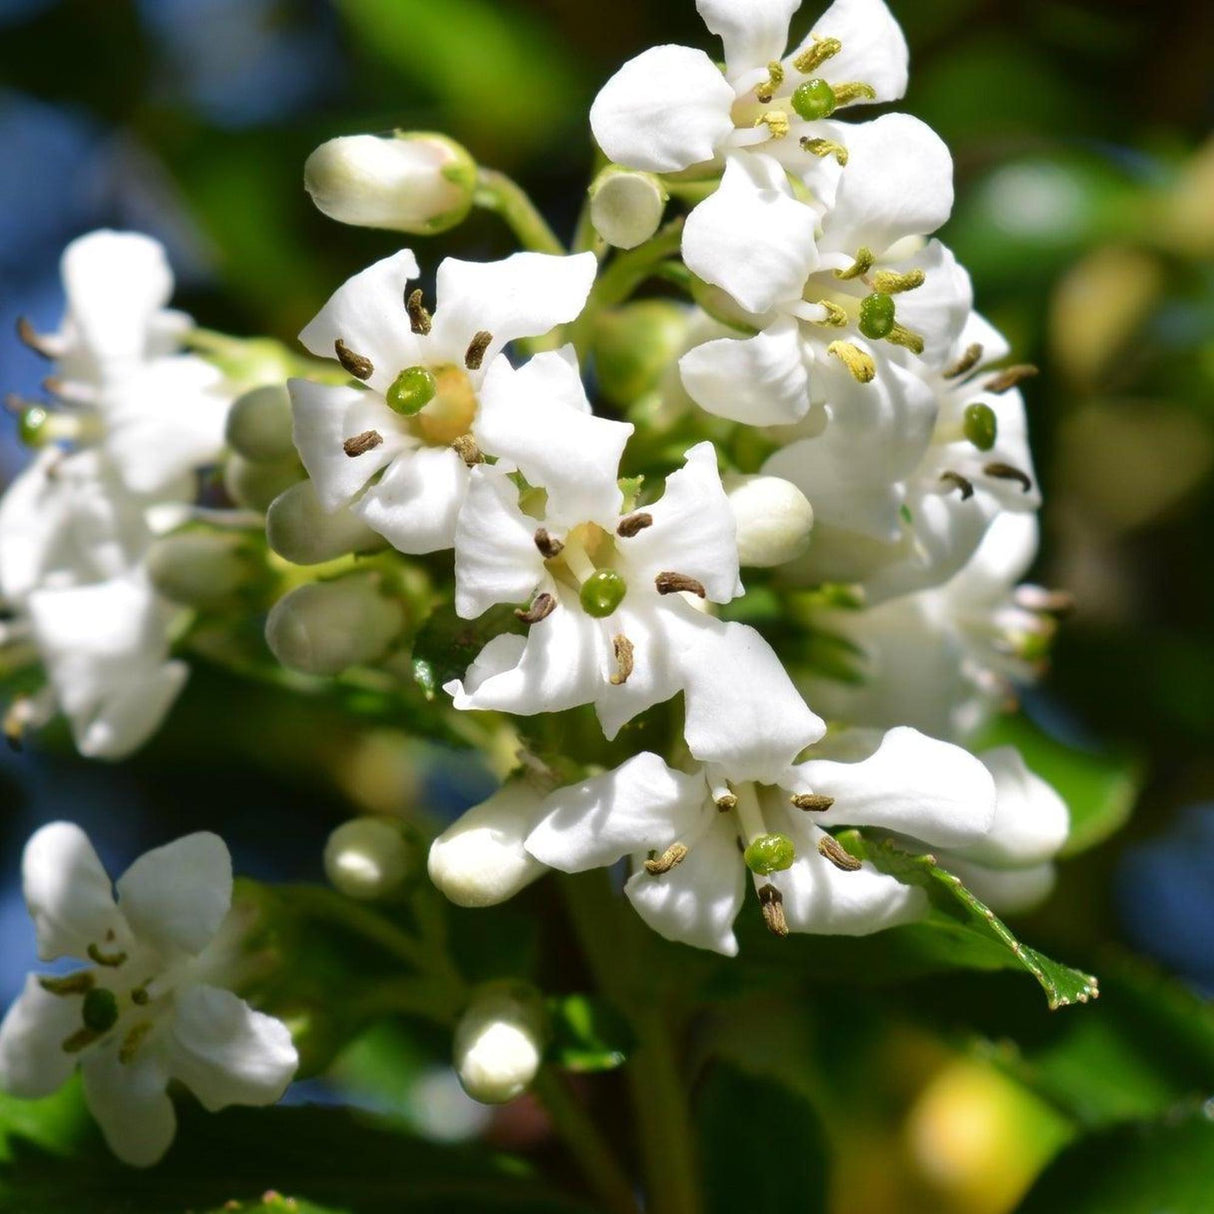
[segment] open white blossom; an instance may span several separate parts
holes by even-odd
[[[116,1156],[137,1167],[153,1164],[169,1149],[177,1121],[166,1088],[173,1079],[187,1086],[209,1111],[235,1104],[265,1105],[279,1100],[299,1063],[288,1029],[276,1019],[257,1012],[224,987],[230,968],[221,930],[231,904],[232,874],[228,847],[213,833],[193,834],[144,854],[118,879],[116,900],[108,877],[84,832],[72,824],[58,821],[40,829],[28,842],[23,859],[24,895],[36,929],[39,958],[49,962],[69,956],[91,964],[56,978],[32,975],[0,1026],[0,1087],[11,1094],[34,1100],[56,1091],[80,1065],[86,1101]]]
[[[497,263],[470,263],[448,258],[438,269],[434,315],[424,308],[420,291],[409,288],[420,272],[412,251],[404,250],[355,276],[340,288],[300,336],[312,354],[337,360],[366,387],[347,387],[298,379],[291,381],[295,442],[324,509],[332,513],[345,506],[403,553],[420,554],[452,547],[457,519],[467,491],[470,469],[481,457],[477,427],[481,385],[508,342],[541,335],[575,318],[584,306],[598,266],[594,254],[566,257],[521,252]]]

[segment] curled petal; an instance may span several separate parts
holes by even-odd
[[[841,51],[822,66],[822,74],[832,82],[862,82],[874,87],[877,103],[898,100],[905,94],[908,80],[909,50],[901,29],[883,0],[836,0],[814,25],[812,33],[820,38],[836,38],[842,45]]]
[[[418,447],[401,453],[378,481],[352,506],[352,512],[402,553],[421,554],[449,549],[454,543],[457,520],[467,494],[469,470],[462,457],[451,448]]]

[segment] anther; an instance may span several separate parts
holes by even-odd
[[[960,378],[966,375],[980,363],[984,354],[984,347],[980,342],[970,345],[960,359],[952,366],[943,372],[943,378],[951,380]]]
[[[866,247],[861,247],[858,251],[853,265],[845,270],[836,269],[833,274],[838,280],[847,281],[862,277],[871,270],[875,262],[875,257],[872,251]]]
[[[817,846],[820,854],[837,868],[845,872],[854,872],[862,869],[862,862],[846,851],[832,835],[824,835]]]
[[[983,470],[986,475],[999,479],[1013,481],[1020,484],[1024,493],[1032,492],[1033,483],[1030,477],[1022,471],[1008,464],[997,462],[986,465]]]
[[[881,271],[874,276],[873,283],[875,291],[888,295],[903,293],[915,290],[923,286],[926,280],[926,274],[921,268],[903,273],[899,273],[891,271]]]
[[[130,995],[131,1001],[137,1006],[146,1006],[150,1001],[151,997],[146,987],[138,987],[131,990]]]
[[[644,867],[650,875],[659,876],[668,873],[685,859],[690,850],[682,843],[676,842],[669,847],[659,856],[649,858],[644,863]]]
[[[343,448],[346,455],[352,458],[356,458],[381,445],[383,441],[382,435],[377,431],[372,429],[363,432],[344,441]]]
[[[837,341],[828,346],[828,354],[838,357],[857,381],[863,384],[871,383],[876,375],[876,364],[872,357],[850,342]]]
[[[766,884],[758,890],[759,901],[766,926],[771,933],[781,938],[788,937],[789,929],[784,911],[782,894],[774,885]]]
[[[785,79],[785,70],[780,60],[774,60],[768,64],[769,79],[756,89],[756,98],[759,103],[765,105],[770,104]]]
[[[481,369],[485,355],[493,339],[490,332],[482,330],[477,332],[470,342],[464,357],[465,366],[469,370],[475,371]]]
[[[430,334],[432,326],[432,317],[425,307],[423,301],[423,293],[420,287],[407,296],[406,308],[410,321],[412,332],[417,335],[425,336]]]
[[[464,434],[453,440],[451,446],[460,456],[469,468],[485,462],[483,454],[475,440],[471,435]]]
[[[860,82],[847,82],[832,86],[838,106],[844,106],[861,100],[872,102],[877,101],[877,93],[873,86]]]
[[[829,156],[834,155],[840,167],[846,167],[849,161],[849,153],[847,148],[835,141],[819,137],[802,137],[799,144],[806,152],[823,159]]]
[[[16,320],[16,330],[19,340],[29,349],[47,359],[51,359],[56,355],[47,343],[36,331],[28,319],[22,316]]]
[[[119,968],[127,961],[127,954],[123,952],[104,953],[96,943],[88,945],[87,955],[95,964],[109,968]]]
[[[723,793],[715,798],[715,804],[717,809],[722,813],[730,812],[736,809],[738,804],[738,797],[732,793]]]
[[[849,318],[845,308],[831,301],[821,300],[818,305],[826,310],[827,314],[825,319],[815,323],[828,327],[845,328],[849,323]]]
[[[767,127],[773,139],[780,139],[786,137],[791,129],[791,124],[786,112],[779,109],[774,109],[764,113],[755,123],[756,127],[763,126]]]
[[[118,1059],[121,1064],[128,1065],[132,1062],[140,1046],[152,1030],[153,1026],[151,1022],[142,1022],[132,1027],[123,1040],[118,1053]]]
[[[1071,615],[1076,609],[1077,605],[1075,597],[1070,593],[1032,585],[1022,585],[1016,589],[1013,596],[1016,605],[1030,612],[1062,616]]]
[[[841,52],[842,44],[838,39],[831,37],[822,38],[813,34],[813,43],[791,61],[797,72],[803,75],[809,75],[827,61]]]
[[[88,1028],[84,1027],[75,1031],[61,1043],[61,1048],[64,1053],[75,1054],[80,1052],[100,1039],[100,1034]]]
[[[653,525],[654,520],[651,514],[644,512],[632,514],[622,519],[617,526],[617,534],[623,538],[633,538],[642,531]]]
[[[940,481],[947,484],[951,487],[959,490],[963,501],[968,501],[974,496],[975,490],[973,483],[961,474],[950,471],[946,471],[940,475]]]
[[[95,979],[94,974],[86,970],[60,977],[42,976],[38,979],[41,988],[54,996],[86,995],[95,985]]]
[[[790,797],[791,804],[800,810],[817,813],[829,811],[835,803],[835,798],[821,794],[795,794]]]
[[[340,337],[335,342],[335,352],[340,365],[353,377],[362,381],[368,380],[374,372],[374,367],[371,360],[352,351]]]
[[[921,355],[925,348],[925,340],[921,335],[899,324],[895,324],[885,339],[893,344],[906,348],[916,355]]]
[[[560,555],[565,546],[563,542],[550,534],[545,528],[538,528],[534,534],[533,538],[537,549],[546,560],[553,559]]]
[[[691,593],[702,599],[706,598],[706,589],[702,583],[692,577],[674,572],[661,572],[655,578],[655,584],[659,594],[666,595],[674,593]]]
[[[555,609],[557,605],[557,600],[552,594],[544,592],[538,595],[527,610],[517,609],[514,614],[521,622],[529,626],[536,624],[547,618]]]
[[[634,645],[625,635],[619,634],[613,638],[613,648],[617,669],[615,673],[610,676],[610,683],[615,686],[621,686],[627,683],[635,668],[634,657]]]
[[[1013,389],[1023,382],[1040,374],[1039,368],[1030,364],[1012,366],[1000,373],[986,383],[984,390],[996,395],[1001,395]]]

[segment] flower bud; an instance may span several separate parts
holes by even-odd
[[[641,245],[655,234],[660,224],[669,196],[658,177],[648,173],[611,166],[602,171],[591,186],[589,192],[591,221],[596,231],[609,244],[620,249],[630,249]]]
[[[398,132],[389,136],[359,135],[335,138],[315,149],[304,166],[305,185],[316,206],[331,218],[346,224],[418,234],[435,234],[460,224],[471,209],[477,178],[477,164],[460,144],[436,133]]]
[[[224,487],[229,496],[242,507],[256,511],[265,511],[277,496],[304,477],[303,467],[294,455],[286,459],[268,463],[254,462],[233,451],[228,457],[224,469]]]
[[[465,907],[487,907],[506,901],[544,873],[545,867],[527,852],[524,842],[542,813],[542,800],[526,782],[517,780],[504,786],[486,801],[469,810],[431,844],[427,866],[432,881],[452,902]]]
[[[160,538],[152,544],[147,557],[147,572],[158,593],[175,603],[189,607],[213,610],[236,605],[242,595],[268,590],[272,577],[247,536],[234,533],[189,529]]]
[[[534,1080],[542,1061],[544,1045],[544,1017],[542,1004],[537,992],[521,983],[502,982],[490,984],[479,989],[456,1027],[454,1039],[454,1064],[464,1090],[474,1099],[486,1104],[503,1104],[519,1096]]]
[[[809,545],[814,522],[813,508],[806,497],[795,485],[779,477],[757,475],[727,478],[726,489],[737,526],[737,538],[740,563],[744,566],[767,568],[784,564],[804,554]]]
[[[331,581],[310,583],[296,588],[277,603],[266,621],[266,641],[278,660],[286,667],[313,675],[335,675],[351,666],[375,662],[385,655],[405,625],[405,612],[401,603],[384,592],[381,575],[371,572],[356,574]]]
[[[363,553],[378,550],[386,543],[346,506],[328,514],[319,503],[313,483],[308,479],[294,484],[273,500],[266,513],[266,530],[268,542],[273,551],[291,563],[303,566],[320,564],[351,553]]]
[[[227,418],[226,440],[229,447],[248,460],[259,463],[286,461],[295,455],[290,398],[285,384],[271,384],[256,388],[242,395],[233,404]]]
[[[631,405],[647,394],[659,388],[671,365],[686,347],[691,312],[687,307],[665,300],[645,300],[608,311],[598,318],[595,335],[595,368],[601,390],[608,400],[622,408]]]
[[[324,849],[324,865],[327,879],[339,892],[353,899],[372,900],[390,895],[404,885],[409,869],[409,848],[401,824],[387,818],[359,817],[343,823],[331,833]]]

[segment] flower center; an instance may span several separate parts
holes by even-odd
[[[456,440],[470,432],[476,413],[478,401],[476,392],[465,369],[449,364],[435,368],[417,366],[404,369],[385,393],[385,400],[393,411],[412,420],[410,428],[417,437],[431,446],[451,446]]]

